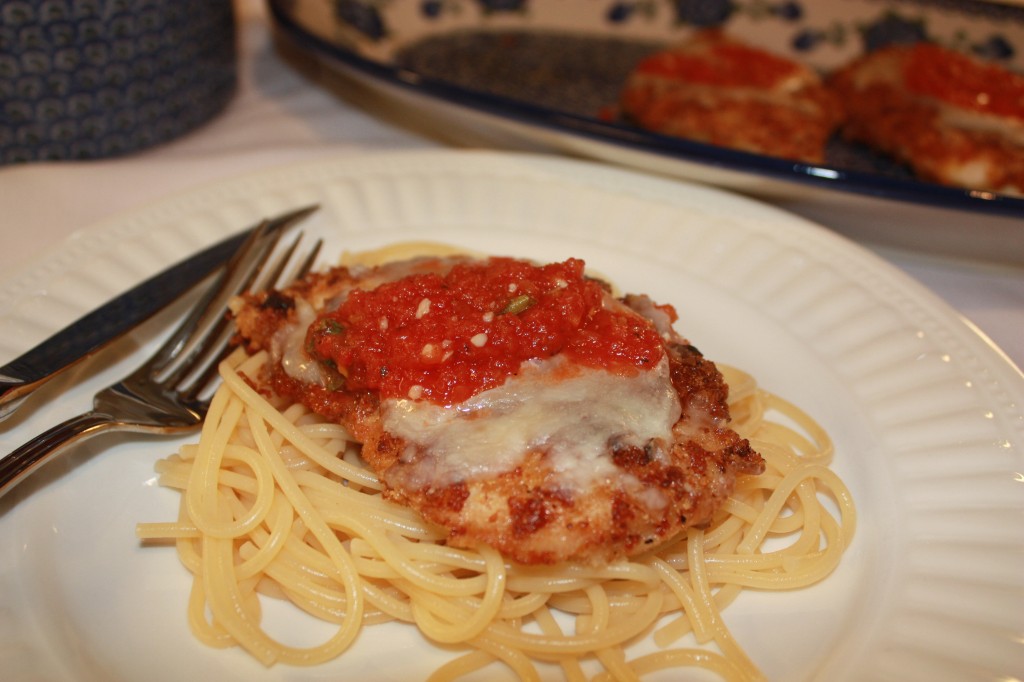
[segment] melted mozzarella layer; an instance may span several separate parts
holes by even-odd
[[[571,368],[561,358],[523,363],[520,373],[498,387],[483,392],[458,405],[445,407],[422,401],[391,399],[381,404],[384,430],[407,441],[405,460],[417,462],[424,483],[446,484],[496,476],[518,467],[528,452],[545,452],[558,479],[553,485],[578,491],[597,481],[622,474],[612,462],[610,444],[643,447],[653,440],[663,446],[672,440],[672,428],[681,416],[680,402],[670,380],[667,358],[663,358],[657,367],[626,376],[592,368]]]
[[[317,319],[317,314],[312,305],[304,299],[296,298],[295,305],[297,319],[294,324],[282,326],[273,339],[273,355],[280,360],[281,365],[287,375],[305,384],[312,385],[325,385],[324,373],[319,364],[309,356],[305,349],[306,338],[309,327]]]
[[[643,75],[635,78],[634,82],[639,85],[648,85],[656,89],[660,97],[673,96],[683,100],[689,100],[711,109],[722,102],[731,102],[744,103],[757,102],[804,111],[816,112],[821,106],[811,100],[792,97],[808,86],[799,78],[789,78],[771,89],[742,86],[731,86],[727,88],[720,86],[686,82],[669,79],[655,75]]]

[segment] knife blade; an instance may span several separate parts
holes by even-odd
[[[315,205],[291,211],[275,218],[264,220],[254,227],[231,236],[173,265],[114,298],[69,325],[14,360],[0,368],[0,422],[11,416],[28,395],[51,379],[101,350],[163,309],[219,268],[235,253],[251,232],[265,224],[269,225],[269,232],[282,229],[305,218],[319,207]]]

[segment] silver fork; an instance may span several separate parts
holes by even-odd
[[[41,466],[65,450],[71,444],[104,432],[112,430],[172,434],[197,429],[205,417],[217,376],[217,366],[227,353],[233,328],[227,314],[228,301],[239,293],[279,286],[308,272],[319,252],[321,241],[305,248],[302,256],[296,254],[302,235],[298,235],[289,245],[277,246],[288,229],[315,209],[311,207],[263,223],[240,248],[178,328],[151,358],[122,380],[100,391],[94,396],[93,409],[49,429],[0,459],[0,497]]]

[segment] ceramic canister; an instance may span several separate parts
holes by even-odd
[[[176,138],[203,123],[222,110],[234,93],[236,82],[235,24],[231,0],[3,0],[0,4],[0,164],[42,160],[93,159],[123,155]]]

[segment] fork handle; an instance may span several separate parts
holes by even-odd
[[[2,496],[38,468],[61,453],[67,446],[96,434],[111,426],[113,422],[110,416],[96,411],[91,411],[64,421],[40,434],[0,459],[0,496]]]

